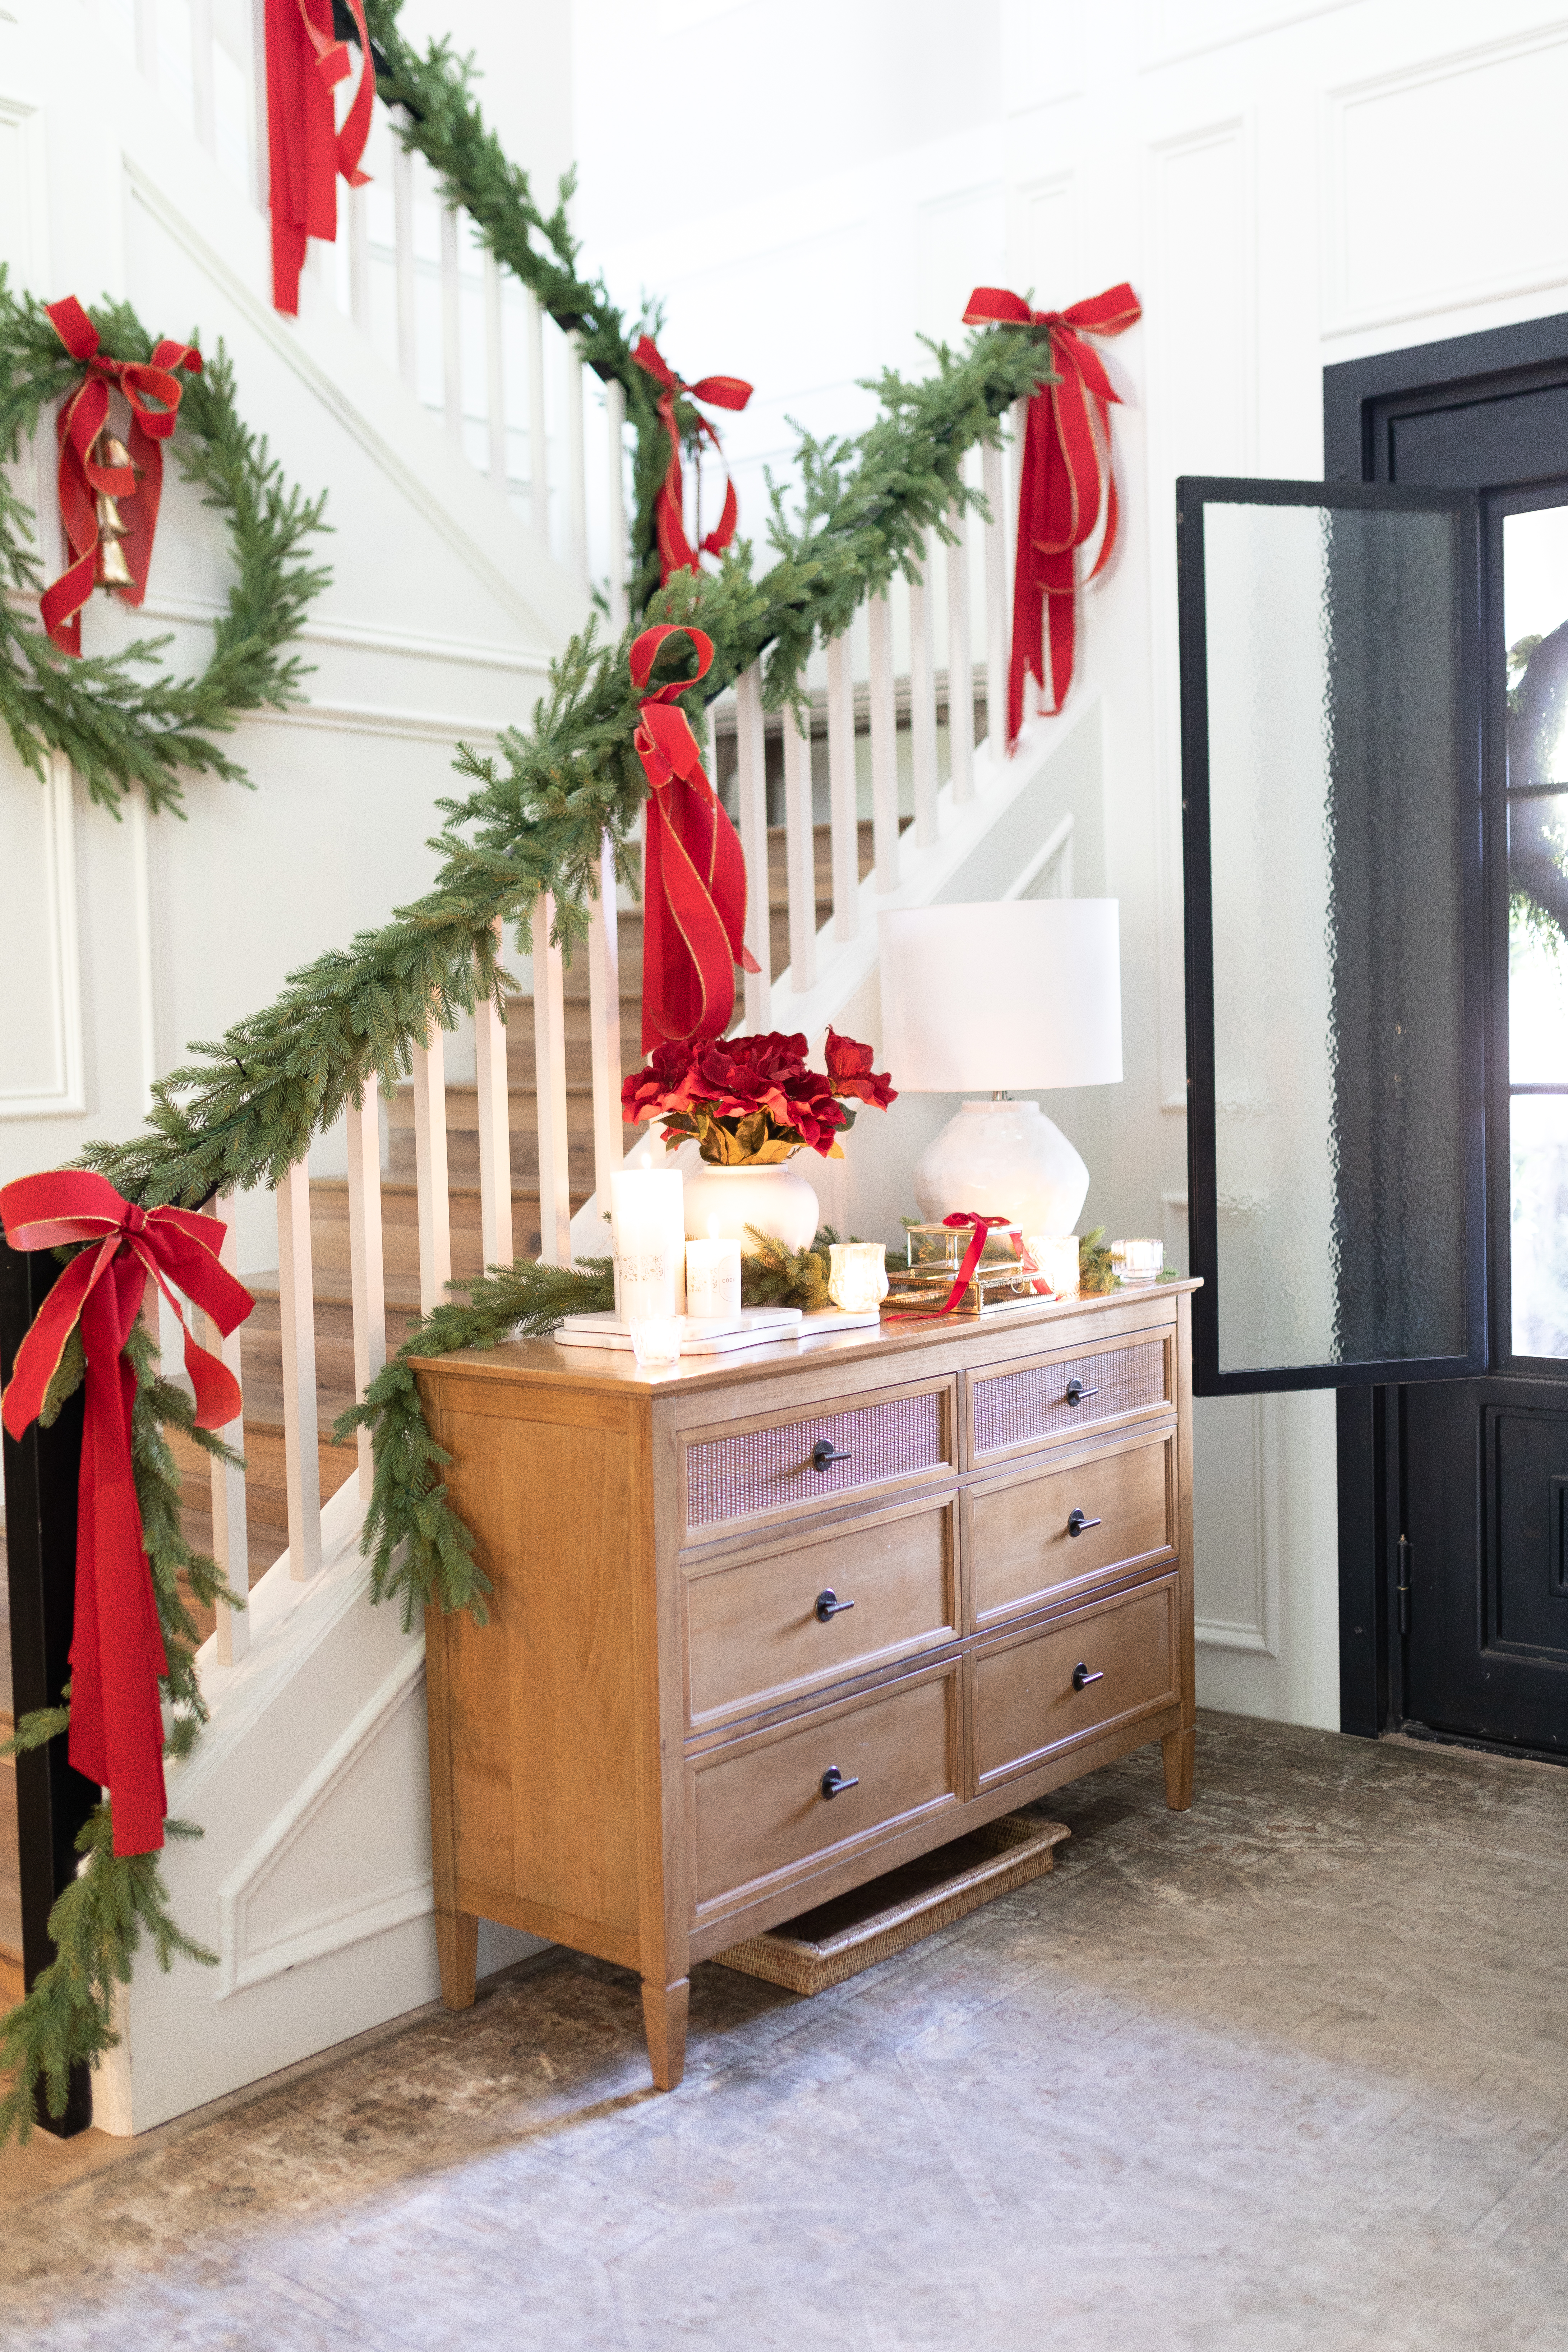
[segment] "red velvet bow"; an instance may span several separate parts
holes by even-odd
[[[678,397],[738,411],[744,409],[754,388],[742,380],[711,375],[688,386],[668,365],[650,337],[643,333],[634,350],[633,359],[663,387],[657,406],[669,439],[669,462],[655,509],[663,585],[676,570],[700,570],[699,551],[693,549],[685,530],[679,430],[675,413]],[[701,539],[700,551],[720,554],[733,538],[739,515],[736,494],[726,466],[726,497],[719,526]],[[698,415],[698,430],[721,452],[720,436],[707,419]]]
[[[72,561],[40,598],[40,615],[48,636],[63,652],[80,656],[80,611],[93,591],[100,538],[95,494],[136,501],[124,518],[130,533],[121,543],[135,584],[116,590],[133,607],[142,603],[155,530],[162,485],[162,442],[174,433],[183,388],[173,370],[202,371],[200,351],[169,339],[159,341],[150,362],[120,362],[101,354],[97,329],[74,296],[47,306],[47,315],[69,354],[86,365],[84,379],[58,413],[58,495],[62,521]],[[89,453],[108,417],[111,383],[123,392],[132,411],[127,441],[130,467],[109,467],[92,462]]]
[[[1091,537],[1105,503],[1105,528],[1090,579],[1103,570],[1115,546],[1120,509],[1110,455],[1110,404],[1120,401],[1098,355],[1082,336],[1119,334],[1142,317],[1131,286],[1122,283],[1065,311],[1036,311],[1010,290],[984,287],[974,289],[964,314],[965,324],[1006,323],[1047,327],[1052,363],[1060,381],[1038,387],[1029,402],[1021,478],[1007,722],[1009,749],[1022,724],[1025,676],[1033,671],[1043,690],[1040,598],[1045,600],[1049,638],[1052,708],[1060,710],[1071,683],[1075,646],[1075,550]]]
[[[734,1008],[734,963],[752,972],[759,968],[744,944],[746,875],[740,844],[703,769],[696,739],[677,700],[695,681],[679,678],[645,695],[634,742],[652,789],[647,805],[645,845],[645,923],[642,1044],[645,1053],[665,1040],[718,1037],[727,1029]],[[697,653],[699,679],[712,664],[712,641],[700,630],[666,624],[642,632],[631,648],[629,661],[634,686],[646,686],[659,646],[672,634],[688,634]]]
[[[337,232],[336,180],[340,174],[352,188],[367,184],[369,175],[358,169],[370,130],[374,76],[363,0],[349,0],[363,58],[360,82],[340,133],[335,125],[332,89],[353,70],[347,44],[333,38],[333,0],[266,0],[265,22],[269,168],[275,309],[297,315],[299,282],[309,236],[334,243]]]
[[[1015,1220],[1009,1215],[986,1216],[974,1213],[954,1213],[944,1217],[942,1222],[948,1228],[972,1227],[973,1231],[961,1266],[946,1302],[940,1308],[910,1309],[890,1316],[888,1319],[931,1319],[953,1313],[981,1260],[987,1233],[994,1228],[1013,1226]]]
[[[173,1207],[141,1208],[126,1202],[102,1175],[86,1171],[57,1171],[15,1181],[0,1190],[0,1218],[12,1248],[35,1251],[84,1241],[100,1244],[77,1255],[60,1275],[19,1348],[0,1410],[5,1428],[16,1438],[37,1415],[78,1317],[87,1361],[84,1428],[79,1481],[68,1758],[78,1770],[111,1791],[115,1853],[139,1853],[162,1846],[166,1807],[158,1677],[166,1668],[132,1475],[132,1410],[136,1377],[123,1351],[151,1276],[179,1315],[167,1276],[227,1334],[250,1314],[252,1297],[218,1260],[225,1230],[219,1220]],[[239,1387],[223,1362],[199,1346],[181,1316],[198,1427],[219,1428],[240,1412]]]

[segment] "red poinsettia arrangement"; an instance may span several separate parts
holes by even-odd
[[[826,1158],[844,1156],[839,1138],[853,1126],[858,1102],[885,1108],[897,1097],[889,1075],[873,1072],[871,1048],[827,1031],[825,1072],[808,1067],[805,1035],[772,1034],[660,1044],[645,1067],[626,1076],[622,1091],[624,1118],[629,1123],[660,1119],[667,1146],[673,1150],[688,1135],[698,1138],[702,1160],[718,1166],[762,1165],[785,1160],[805,1147]]]

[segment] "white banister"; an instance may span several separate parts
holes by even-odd
[[[869,710],[874,851],[877,891],[885,895],[898,889],[900,876],[896,694],[892,646],[891,607],[886,590],[868,599],[869,648]]]
[[[531,289],[524,289],[528,371],[528,422],[531,488],[531,509],[533,525],[548,543],[549,525],[548,446],[546,435],[542,311]]]
[[[910,587],[910,727],[915,842],[919,849],[933,846],[938,839],[938,780],[936,709],[931,609],[928,585],[932,564],[932,541],[928,531],[923,549],[921,579]]]
[[[629,625],[628,561],[629,557],[625,476],[626,389],[617,378],[610,377],[605,386],[607,435],[609,562],[608,580],[609,619],[612,632],[622,633]]]
[[[610,1178],[624,1164],[626,1143],[621,1099],[620,977],[615,859],[612,839],[606,833],[601,840],[597,896],[591,903],[588,943],[591,1071],[595,1192],[601,1203],[609,1203]]]
[[[158,80],[158,0],[134,0],[134,43],[136,64],[139,71],[154,88]]]
[[[506,1024],[493,997],[487,993],[475,1008],[476,1079],[480,1197],[481,1254],[485,1267],[511,1265],[516,1254],[513,1228],[509,1080]]]
[[[369,334],[372,325],[372,302],[368,204],[367,188],[345,189],[342,198],[347,216],[351,318],[362,332]]]
[[[393,121],[393,160],[392,163],[398,363],[400,375],[409,390],[417,393],[418,365],[418,334],[414,216],[414,157],[402,142],[399,124]]]
[[[385,1307],[380,1161],[380,1122],[374,1082],[370,1080],[362,1105],[349,1104],[347,1115],[348,1192],[353,1369],[356,1402],[362,1401],[370,1383],[384,1366],[386,1356]],[[371,1432],[363,1427],[357,1432],[359,1491],[363,1500],[371,1497],[374,1477]]]
[[[458,261],[458,215],[453,207],[443,204],[440,213],[440,264],[444,420],[447,435],[461,446],[463,434],[460,285]]]
[[[586,585],[588,573],[586,480],[584,402],[584,368],[576,336],[569,332],[564,339],[565,402],[567,423],[567,445],[568,547],[566,567]]]
[[[249,1570],[245,1472],[214,1458],[209,1461],[214,1558],[229,1586],[243,1597],[249,1592]],[[216,1624],[216,1657],[222,1666],[237,1664],[249,1648],[250,1631],[247,1612],[218,1605]],[[210,1213],[222,1220],[225,1229],[220,1260],[232,1274],[238,1270],[235,1195],[224,1194],[212,1203]],[[210,1351],[218,1355],[239,1384],[241,1378],[241,1330],[237,1328],[226,1340],[210,1317],[205,1318],[205,1343]],[[216,1433],[236,1453],[244,1453],[243,1411]]]
[[[189,0],[189,22],[193,100],[193,124],[197,142],[210,153],[216,152],[216,112],[213,0]]]
[[[858,930],[858,838],[853,684],[850,668],[850,633],[848,627],[827,646],[827,724],[829,772],[830,852],[835,939],[852,940]]]
[[[540,1206],[540,1259],[564,1265],[571,1261],[571,1224],[565,1064],[563,975],[561,950],[549,938],[555,912],[552,894],[543,893],[535,903],[532,919],[532,954]]]
[[[503,331],[503,295],[500,265],[492,249],[486,244],[483,253],[484,307],[489,469],[491,481],[504,495],[508,478],[507,435]]]
[[[957,541],[947,549],[948,619],[949,623],[948,701],[950,745],[950,772],[954,803],[963,803],[973,797],[973,695],[969,610],[966,516],[956,500],[947,517]]]
[[[816,938],[812,762],[809,715],[804,719],[807,731],[802,734],[800,715],[787,707],[784,718],[784,751],[786,853],[786,887],[792,990],[796,995],[815,984],[816,974]]]
[[[985,571],[987,735],[994,761],[1005,752],[1007,736],[1009,656],[1005,515],[1003,454],[1000,448],[986,445],[982,451],[983,487],[990,512],[984,526],[984,567]]]
[[[748,1032],[766,1031],[770,1018],[771,983],[770,895],[766,796],[765,740],[760,661],[748,667],[736,681],[739,830],[748,885],[744,939],[760,970],[744,974],[744,1017]]]
[[[444,1301],[451,1273],[450,1233],[444,1063],[444,1032],[432,1021],[432,1043],[427,1046],[416,1045],[412,1051],[412,1077],[415,1114],[418,1244],[421,1312],[426,1315]]]
[[[307,1164],[301,1160],[289,1169],[277,1189],[280,1338],[289,1570],[291,1579],[304,1581],[319,1571],[321,1564],[320,1466],[310,1199]]]

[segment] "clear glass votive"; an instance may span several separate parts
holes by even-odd
[[[1111,1266],[1118,1277],[1125,1283],[1151,1283],[1156,1280],[1164,1267],[1164,1248],[1163,1240],[1148,1238],[1114,1239],[1110,1245]]]
[[[839,1308],[847,1312],[867,1312],[878,1307],[889,1291],[884,1243],[854,1243],[830,1244],[829,1296]]]
[[[1076,1297],[1079,1293],[1080,1267],[1079,1237],[1074,1234],[1061,1236],[1030,1234],[1026,1239],[1026,1254],[1036,1268],[1037,1288],[1043,1283],[1047,1295],[1062,1299]]]
[[[632,1317],[629,1325],[633,1351],[640,1369],[660,1369],[674,1366],[679,1360],[682,1337],[682,1319],[678,1316]]]

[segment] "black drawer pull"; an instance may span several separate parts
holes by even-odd
[[[1067,1525],[1068,1536],[1076,1538],[1087,1528],[1100,1526],[1102,1522],[1100,1517],[1088,1518],[1081,1509],[1075,1507],[1069,1514]]]
[[[1102,1670],[1089,1671],[1085,1662],[1079,1662],[1073,1669],[1071,1679],[1075,1692],[1081,1692],[1085,1687],[1104,1678]]]
[[[825,1800],[830,1800],[840,1793],[859,1785],[858,1776],[846,1779],[835,1765],[823,1774],[820,1785],[821,1794]]]
[[[1068,1381],[1065,1392],[1066,1402],[1074,1407],[1082,1401],[1099,1395],[1098,1386],[1086,1388],[1080,1380],[1075,1377]]]
[[[820,1473],[835,1462],[851,1458],[849,1449],[837,1449],[830,1439],[824,1437],[816,1442],[811,1455],[811,1466]]]
[[[852,1600],[839,1600],[833,1589],[827,1588],[818,1594],[814,1604],[815,1614],[818,1622],[826,1623],[839,1612],[854,1608],[855,1604]]]

